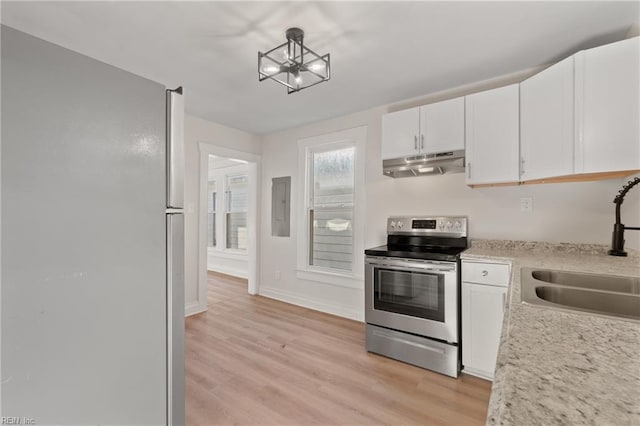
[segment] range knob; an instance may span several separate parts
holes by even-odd
[[[454,223],[454,227],[457,229],[460,229],[461,227],[461,223],[459,221],[455,221]]]
[[[400,222],[400,220],[397,224],[398,228],[400,228],[400,230],[403,226],[403,222]]]
[[[396,225],[396,222],[395,221],[391,221],[390,225],[392,229],[395,229]]]
[[[452,225],[452,224],[449,220],[446,225],[446,228],[450,229]]]

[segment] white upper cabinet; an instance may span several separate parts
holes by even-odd
[[[466,181],[468,185],[513,182],[519,181],[519,84],[515,84],[466,96],[465,101],[465,109],[467,176]]]
[[[640,91],[640,38],[636,37],[615,43],[580,52],[575,55],[576,101],[576,130],[575,173],[591,173],[640,169],[639,95]]]
[[[459,150],[463,150],[465,146],[464,121],[464,97],[461,97],[423,106],[420,108],[421,140],[422,152],[427,152],[432,153]]]
[[[574,172],[574,59],[570,57],[544,70],[521,83],[520,88],[520,122],[521,176],[520,180],[524,181],[570,175]]]
[[[382,149],[381,154],[383,160],[419,154],[420,114],[420,108],[415,108],[394,112],[382,116]]]
[[[464,98],[461,97],[414,108],[391,113],[384,115],[382,119],[382,159],[389,159],[425,153],[431,153],[451,151],[464,149],[465,142],[464,127]]]

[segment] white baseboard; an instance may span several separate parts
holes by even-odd
[[[194,302],[185,306],[185,317],[193,315],[204,312],[208,309],[207,308],[206,304],[202,305],[201,306],[198,302]]]
[[[263,286],[259,286],[259,295],[270,298],[322,312],[362,322],[364,322],[364,317],[363,312],[359,309],[343,306],[338,306],[321,302],[302,296],[288,292]]]

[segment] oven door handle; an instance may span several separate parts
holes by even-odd
[[[375,258],[367,257],[365,261],[368,264],[379,266],[387,266],[395,269],[418,270],[422,271],[445,272],[452,272],[456,270],[455,263],[451,264],[446,264],[434,262],[424,262],[420,261],[418,262],[408,261],[386,258]]]

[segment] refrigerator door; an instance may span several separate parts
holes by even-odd
[[[2,152],[1,157],[2,307],[1,377],[2,416],[30,417],[38,424],[166,425],[167,419],[166,166],[165,87],[112,66],[3,26],[1,37]]]
[[[169,312],[167,328],[168,378],[168,426],[183,426],[185,422],[185,388],[184,365],[184,245],[184,215],[180,213],[167,214],[167,285],[168,303],[167,312]]]
[[[184,208],[184,102],[182,86],[174,90],[166,90],[167,116],[167,207],[172,208]]]

